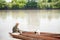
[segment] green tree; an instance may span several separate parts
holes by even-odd
[[[52,8],[57,8],[59,6],[57,6],[59,2],[59,0],[52,0],[51,5]]]
[[[12,2],[7,2],[6,1],[7,9],[12,9]]]
[[[43,1],[39,0],[38,0],[37,4],[39,8],[44,8],[42,9],[47,8],[47,0],[41,0]]]
[[[37,4],[39,8],[44,8],[42,9],[47,8],[60,8],[60,0],[41,0],[43,1],[39,0],[37,3]]]
[[[37,2],[36,2],[33,0],[29,1],[28,1],[25,7],[25,8],[32,9],[37,8]]]
[[[58,0],[55,4],[54,6],[57,8],[60,8],[60,0]]]
[[[19,8],[24,8],[27,2],[25,1],[27,0],[21,0],[18,2]]]
[[[4,0],[0,0],[0,9],[2,9],[6,8],[6,1]]]
[[[52,2],[52,0],[48,0],[48,2]]]
[[[26,4],[27,3],[26,0],[12,0],[12,8],[24,8],[24,7]]]

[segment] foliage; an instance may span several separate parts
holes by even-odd
[[[4,0],[0,0],[0,9],[2,9],[6,8],[6,1]]]
[[[60,8],[60,0],[50,0],[46,1],[48,0],[42,1],[39,0],[37,4],[39,8],[43,8],[41,9],[48,8],[52,8],[52,9],[56,8]]]
[[[24,8],[24,7],[26,4],[26,0],[13,0],[12,3],[12,5],[13,3],[12,8]]]
[[[51,9],[49,8],[53,9],[56,8],[60,8],[60,0],[36,0],[39,2],[37,2],[33,0],[27,2],[26,0],[12,0],[11,2],[7,2],[4,0],[0,0],[0,9],[38,9],[36,8],[43,9]]]
[[[59,2],[54,5],[56,8],[60,8],[60,2]]]
[[[7,3],[7,4],[8,9],[17,9],[24,8],[24,7],[26,4],[27,3],[26,0],[12,0],[12,2]]]
[[[34,1],[30,2],[27,2],[26,6],[24,7],[29,9],[32,8],[37,8],[37,2],[32,2]]]

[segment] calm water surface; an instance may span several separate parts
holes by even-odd
[[[13,39],[9,34],[9,32],[12,32],[12,29],[13,27],[16,23],[17,22],[21,23],[19,25],[19,29],[25,31],[31,31],[44,32],[56,33],[60,33],[60,10],[0,10],[0,40],[16,40],[18,39]]]

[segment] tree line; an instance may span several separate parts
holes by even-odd
[[[60,7],[60,0],[41,0],[43,1],[39,0],[37,2],[32,0],[31,1],[21,0],[12,0],[11,2],[7,2],[4,0],[0,0],[0,9],[59,9]]]

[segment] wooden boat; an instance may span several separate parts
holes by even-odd
[[[14,38],[25,40],[34,40],[32,39],[36,40],[35,39],[39,40],[43,39],[41,40],[60,40],[60,34],[56,34],[52,33],[41,32],[40,35],[36,35],[36,33],[34,32],[23,32],[20,36],[20,34],[15,35],[14,33],[8,33]]]

